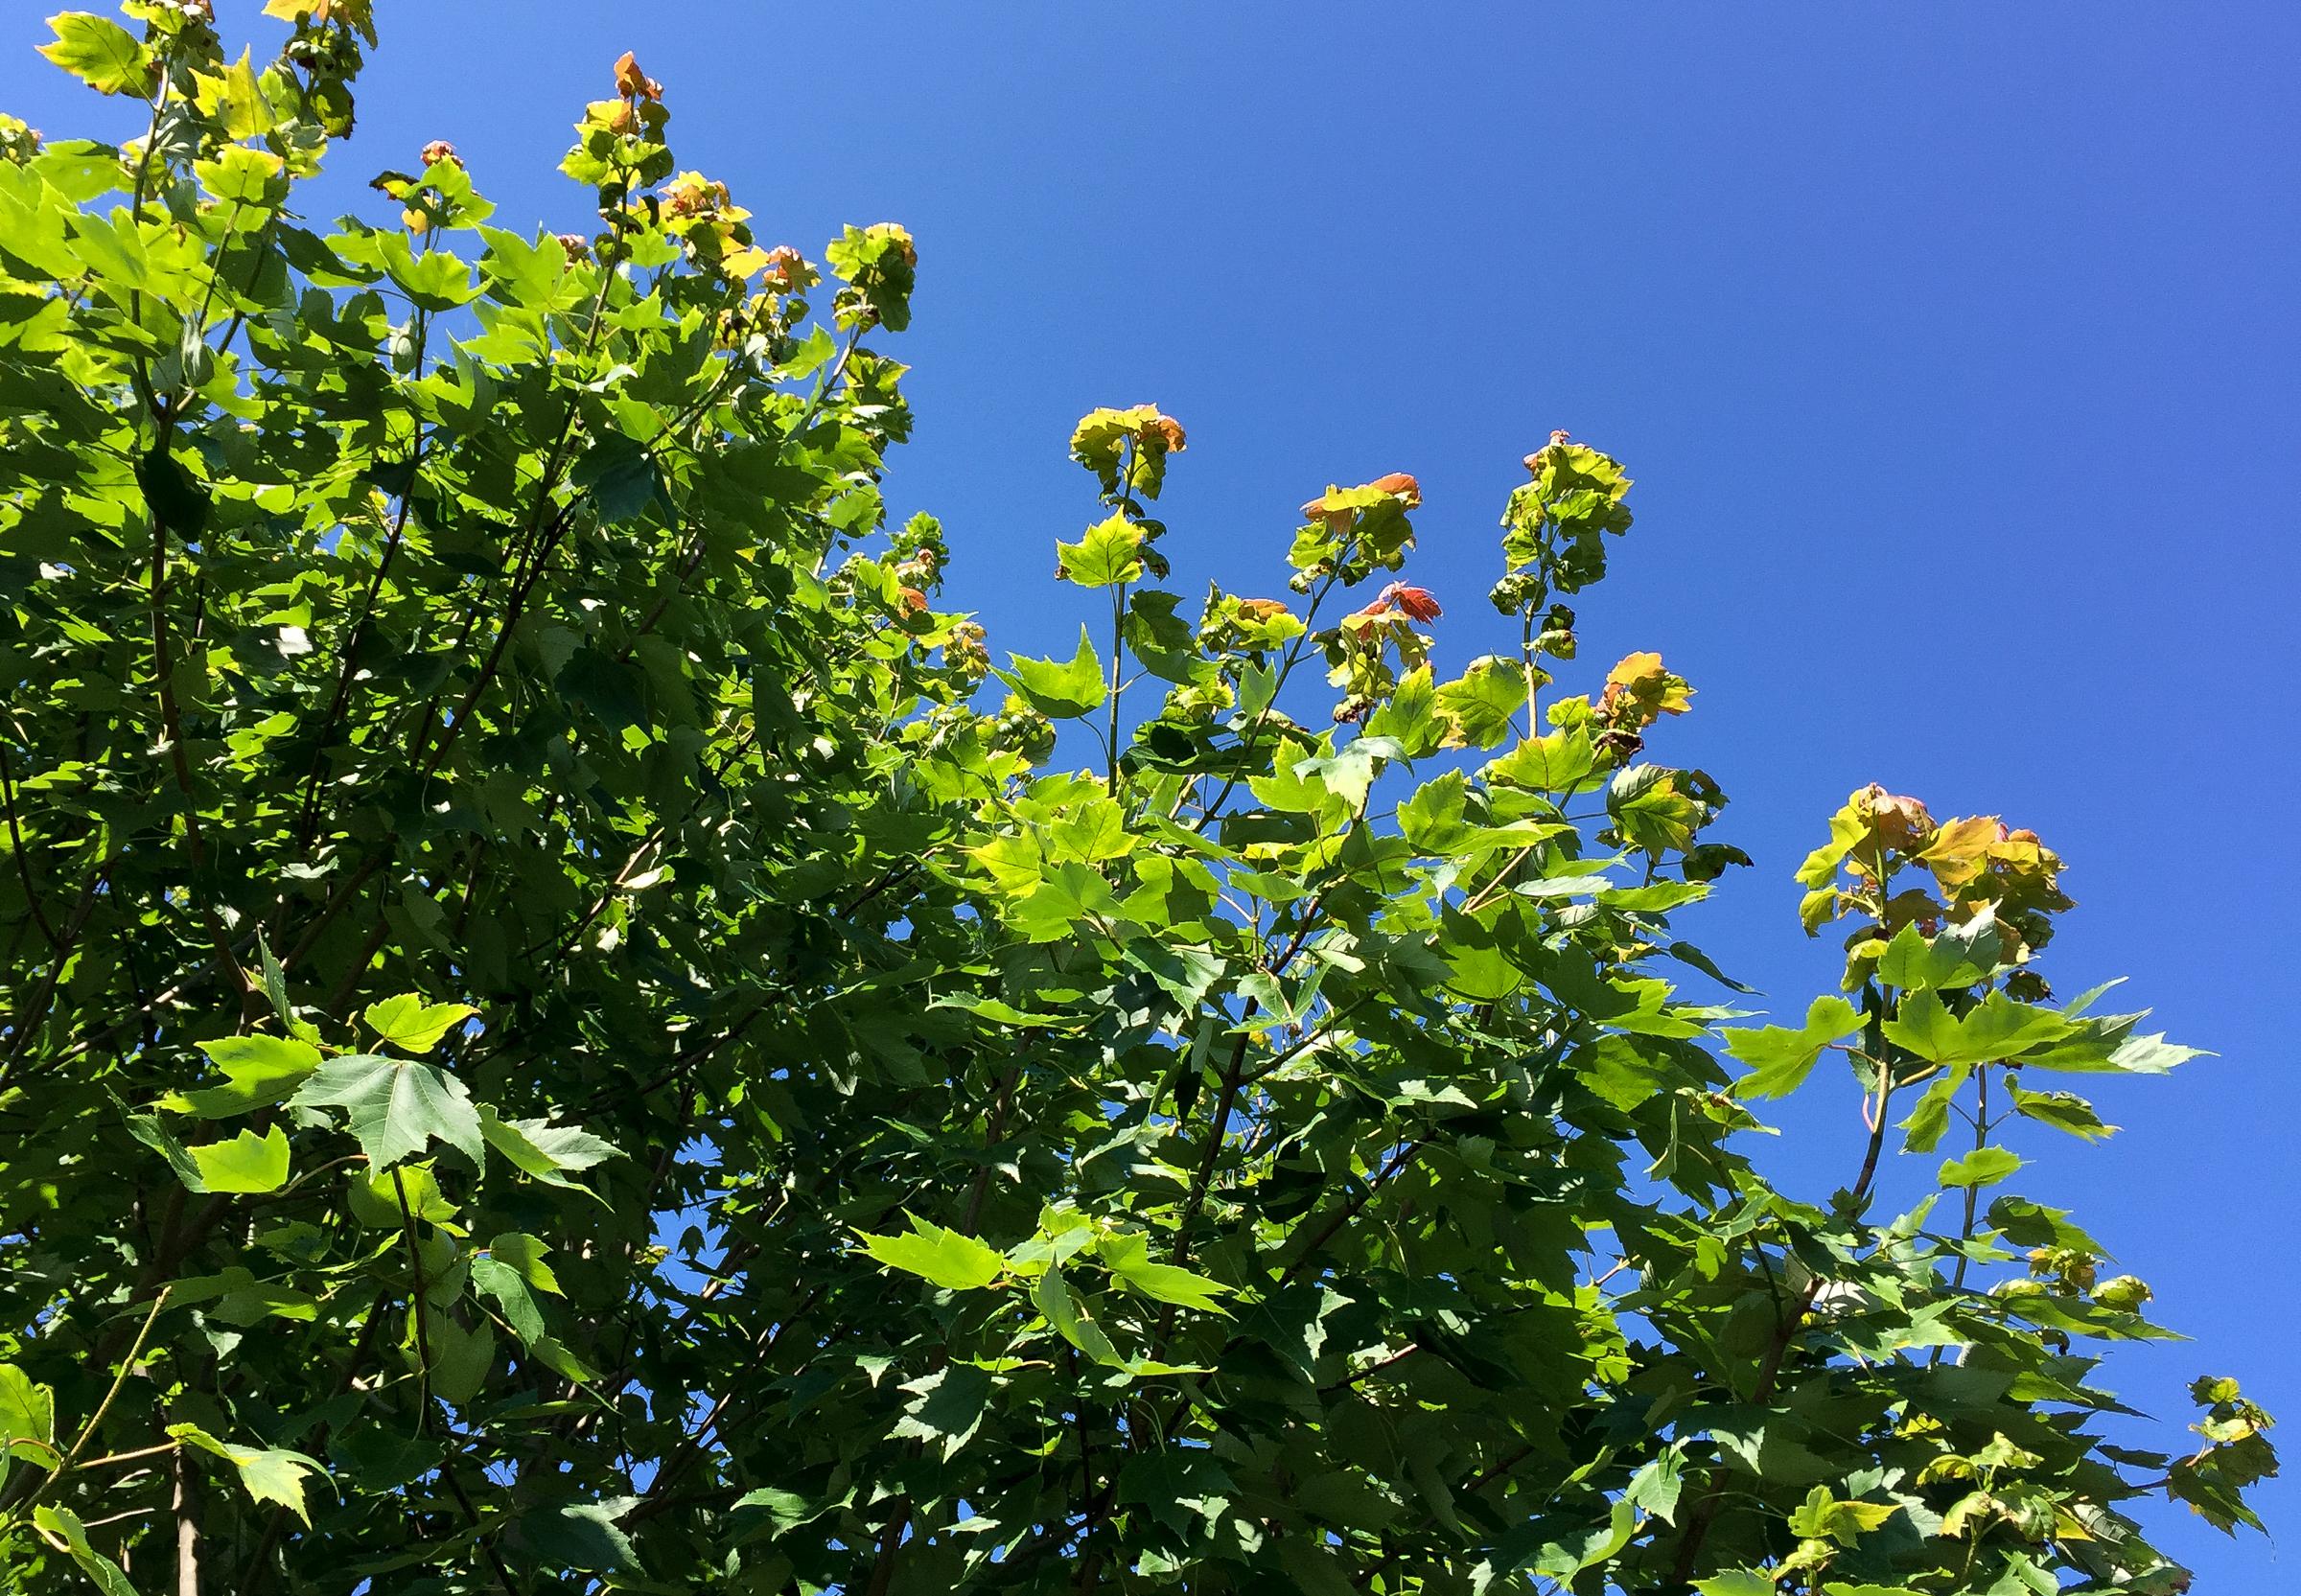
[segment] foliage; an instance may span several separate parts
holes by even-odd
[[[1153,406],[1094,411],[1071,442],[1102,502],[1060,571],[1109,608],[1070,659],[1011,659],[994,708],[983,628],[934,605],[948,552],[932,520],[886,524],[881,462],[909,428],[897,363],[863,341],[907,323],[918,251],[899,226],[849,228],[814,266],[670,154],[663,89],[626,56],[563,165],[597,206],[590,237],[502,230],[449,144],[377,180],[393,215],[316,227],[295,198],[351,120],[370,0],[272,0],[292,35],[267,68],[223,49],[204,0],[132,0],[128,20],[59,16],[50,58],[98,91],[145,101],[150,131],[128,147],[0,138],[0,624],[8,1013],[0,1041],[6,1589],[346,1591],[1162,1589],[1973,1592],[2182,1588],[2126,1509],[2160,1491],[2229,1528],[2273,1460],[2266,1417],[2226,1378],[2199,1381],[2201,1446],[2178,1458],[2107,1445],[2100,1347],[2163,1333],[2069,1215],[2012,1193],[2014,1121],[2098,1139],[2109,1129],[2050,1073],[2158,1073],[2192,1054],[2041,982],[2061,867],[2034,836],[1863,790],[1801,873],[1808,927],[1848,926],[1846,983],[1795,1027],[1758,1027],[1674,983],[1724,978],[1669,922],[1743,856],[1708,835],[1726,799],[1709,775],[1641,758],[1691,687],[1640,653],[1588,696],[1542,699],[1630,510],[1617,462],[1558,434],[1505,511],[1500,606],[1523,645],[1439,681],[1429,659],[1437,598],[1400,579],[1350,611],[1343,593],[1405,569],[1421,490],[1403,473],[1313,497],[1287,553],[1291,601],[1213,592],[1194,622],[1167,588],[1153,507],[1185,435]],[[1826,1052],[1849,1061],[1869,1101],[1850,1183],[1821,1208],[1776,1191],[1744,1155],[1753,1100],[1794,1090]],[[1957,1120],[1974,1134],[1914,1213],[1872,1213],[1885,1144],[1934,1153]],[[1098,771],[1054,769],[1058,720],[1103,744]],[[1338,698],[1327,726],[1297,720],[1316,659]]]

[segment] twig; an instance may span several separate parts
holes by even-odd
[[[33,1505],[52,1483],[73,1470],[138,1361],[154,1324],[167,1306],[173,1285],[162,1287],[125,1355],[106,1393],[80,1431],[55,1472],[30,1477],[30,1487],[18,1500],[5,1505],[8,1512]]]

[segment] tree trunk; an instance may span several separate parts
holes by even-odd
[[[191,1469],[183,1448],[179,1447],[174,1459],[174,1487],[172,1506],[176,1525],[176,1596],[199,1596],[198,1553],[198,1533],[192,1499]]]

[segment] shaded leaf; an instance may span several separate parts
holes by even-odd
[[[442,1141],[465,1154],[476,1166],[483,1160],[482,1124],[462,1081],[428,1064],[378,1054],[352,1054],[327,1060],[291,1099],[293,1107],[340,1107],[346,1111],[350,1128],[373,1167],[381,1170],[422,1152],[431,1141]]]

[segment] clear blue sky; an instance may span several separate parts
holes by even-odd
[[[1625,459],[1639,522],[1582,613],[1587,661],[1654,646],[1701,694],[1655,752],[1709,768],[1737,799],[1721,829],[1759,859],[1686,929],[1785,1010],[1832,980],[1829,949],[1799,936],[1788,872],[1849,789],[1873,777],[1948,812],[2001,811],[2063,852],[2079,904],[2048,965],[2065,992],[2119,973],[2174,1034],[2222,1056],[2099,1094],[2123,1134],[2101,1149],[2028,1137],[2027,1194],[2076,1209],[2195,1341],[2118,1353],[2109,1383],[2178,1426],[2190,1374],[2235,1372],[2301,1436],[2294,1046],[2295,866],[2296,490],[2300,490],[2301,7],[2283,0],[2213,4],[1449,6],[709,4],[680,0],[379,0],[386,40],[361,97],[361,132],[335,160],[342,197],[433,137],[453,139],[507,222],[586,228],[581,194],[551,169],[622,48],[667,84],[682,162],[729,182],[762,236],[817,252],[841,222],[901,220],[919,240],[915,330],[889,344],[913,364],[918,435],[892,482],[895,507],[941,513],[960,555],[948,593],[1020,652],[1068,648],[1082,606],[1048,573],[1092,506],[1063,443],[1084,408],[1155,401],[1191,429],[1167,499],[1177,576],[1275,592],[1297,503],[1327,485],[1406,469],[1426,488],[1415,576],[1445,601],[1440,664],[1513,644],[1481,597],[1495,571],[1494,520],[1522,454],[1560,426]],[[1849,1094],[1814,1089],[1784,1112],[1783,1177],[1815,1194],[1849,1176],[1858,1134]],[[7,8],[8,106],[54,133],[125,128],[27,55],[45,7]],[[2204,1594],[2281,1589],[2291,1564],[2182,1518],[2160,1522]],[[2301,1469],[2265,1506],[2301,1534]],[[218,0],[227,29],[248,29],[255,0]]]

